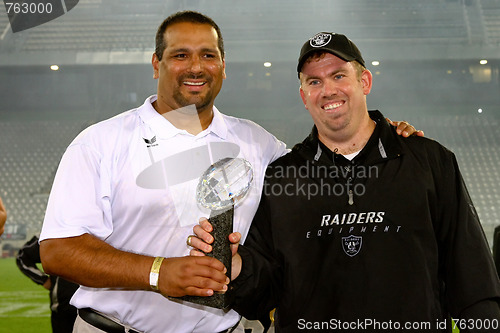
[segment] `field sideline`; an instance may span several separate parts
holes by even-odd
[[[49,292],[42,287],[34,283],[20,272],[15,263],[15,258],[0,258],[0,270],[1,274],[0,291],[0,333],[52,333],[50,321],[49,296]]]

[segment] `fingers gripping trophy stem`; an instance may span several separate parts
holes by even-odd
[[[219,260],[224,264],[227,270],[226,276],[231,277],[232,255],[229,237],[233,230],[234,205],[228,209],[216,210],[212,210],[210,215],[209,220],[213,227],[212,236],[214,237],[214,241],[212,244],[212,252],[205,254]],[[217,292],[208,297],[196,296],[184,296],[179,298],[182,300],[216,308],[225,309],[228,305],[226,294]],[[190,240],[188,237],[188,241],[190,244]]]
[[[231,264],[232,256],[229,238],[229,236],[233,231],[233,224],[234,206],[232,206],[226,210],[212,211],[209,220],[213,227],[212,236],[214,237],[214,241],[212,244],[212,252],[206,254],[221,261],[225,266],[227,270],[226,276],[231,277]]]

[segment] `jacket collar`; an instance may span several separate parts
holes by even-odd
[[[376,122],[376,127],[370,138],[365,146],[361,151],[352,161],[353,164],[365,163],[366,164],[373,164],[382,161],[398,157],[402,154],[402,148],[395,130],[386,120],[380,111],[377,110],[373,111],[369,111],[370,118]],[[332,163],[332,159],[335,164],[337,160],[346,159],[341,155],[335,154],[328,150],[324,145],[320,145],[317,128],[314,126],[309,136],[301,143],[292,148],[308,159],[313,159],[314,162],[327,163]],[[332,158],[327,155],[331,154]]]

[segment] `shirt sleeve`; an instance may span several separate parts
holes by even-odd
[[[287,148],[285,143],[273,136],[274,141],[275,139],[275,145],[274,143],[275,149],[275,150],[272,156],[270,163],[273,162],[280,157],[290,152],[290,149]]]
[[[88,233],[102,239],[110,235],[112,231],[109,181],[109,171],[99,152],[89,145],[82,143],[76,143],[69,146],[62,158],[58,169],[55,178],[49,199],[40,239],[73,237]]]

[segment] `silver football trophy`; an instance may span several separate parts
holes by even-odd
[[[212,246],[212,252],[206,254],[221,261],[227,269],[227,276],[231,278],[231,269],[232,257],[228,235],[233,232],[233,225],[234,205],[240,200],[244,198],[250,187],[253,177],[253,171],[249,162],[241,158],[223,158],[210,166],[204,173],[199,180],[196,191],[197,202],[203,207],[211,210],[209,221],[213,227],[212,235],[214,239]],[[180,298],[184,300],[207,306],[218,308],[224,308],[228,306],[225,294],[216,292],[213,296],[206,297],[196,296],[185,296]]]

